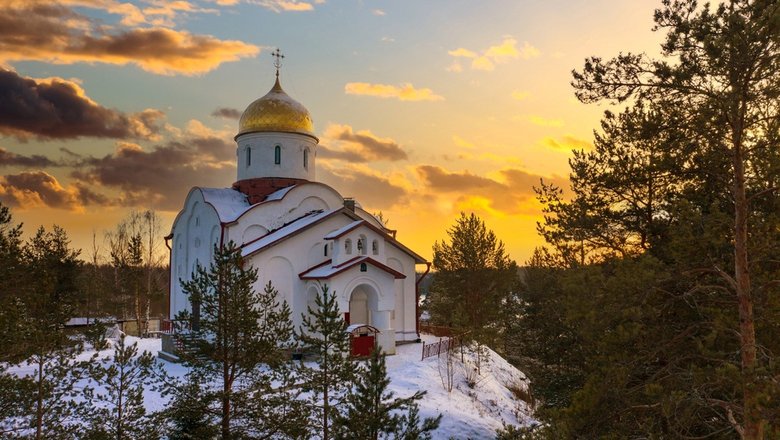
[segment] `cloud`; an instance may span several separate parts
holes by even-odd
[[[385,16],[386,14],[386,12],[380,9],[374,9],[373,11],[372,9],[372,14],[378,16]]]
[[[345,85],[345,92],[348,94],[372,96],[383,98],[394,98],[403,101],[438,101],[445,99],[441,96],[437,95],[429,88],[415,89],[411,83],[404,83],[399,87],[391,85],[366,83],[362,82],[352,82]]]
[[[60,4],[50,5],[36,2],[13,4],[0,10],[0,63],[29,60],[59,64],[88,63],[104,63],[118,65],[134,64],[149,72],[165,75],[181,74],[188,75],[200,74],[213,70],[223,63],[257,55],[260,51],[259,47],[236,40],[221,40],[209,35],[194,35],[186,31],[179,31],[162,27],[140,28],[120,30],[89,19]],[[102,4],[107,2],[81,0],[80,4]]]
[[[289,11],[297,12],[304,11],[310,11],[314,9],[313,3],[296,0],[251,0],[246,3],[249,3],[259,5],[278,13],[280,12]]]
[[[180,210],[183,198],[192,186],[223,187],[229,186],[235,179],[235,144],[225,140],[224,133],[210,129],[194,119],[188,123],[186,128],[178,138],[148,149],[131,142],[118,141],[115,152],[102,157],[82,156],[71,153],[74,163],[71,177],[84,186],[88,185],[111,191],[121,190],[121,196],[112,202],[121,206],[142,206],[168,211]]]
[[[73,210],[81,210],[87,205],[106,205],[110,203],[108,198],[91,190],[82,184],[75,184],[64,188],[55,177],[43,171],[30,171],[12,175],[7,175],[0,179],[0,198],[6,205],[22,208],[45,206],[62,209]]]
[[[547,127],[561,127],[565,124],[562,120],[558,119],[549,119],[534,115],[528,117],[528,121],[533,124],[538,126]]]
[[[242,112],[234,108],[229,108],[221,107],[214,110],[211,114],[211,116],[229,119],[233,119],[237,120],[240,119]]]
[[[321,143],[318,148],[318,156],[327,159],[343,160],[351,162],[362,163],[373,161],[396,161],[409,159],[407,153],[391,138],[380,138],[367,130],[354,132],[352,126],[333,124],[326,129]]]
[[[335,168],[324,166],[318,170],[318,179],[336,188],[342,195],[355,198],[364,208],[369,210],[386,209],[405,203],[408,192],[404,187],[394,183],[385,176],[378,175],[371,171],[354,167]]]
[[[567,181],[559,176],[545,177],[522,170],[512,168],[499,171],[500,180],[473,174],[467,171],[461,172],[452,172],[438,166],[428,165],[416,166],[417,175],[427,188],[435,193],[445,193],[455,195],[454,209],[458,210],[468,206],[480,206],[485,209],[504,214],[513,215],[523,214],[536,215],[540,214],[540,208],[535,199],[534,186],[539,186],[540,179],[567,187]]]
[[[25,156],[14,153],[0,147],[0,167],[15,166],[29,168],[39,168],[63,166],[62,163],[52,160],[46,156],[40,155]]]
[[[460,147],[464,148],[471,149],[475,148],[475,144],[464,139],[456,135],[453,135],[452,139],[455,144]]]
[[[520,101],[524,100],[530,96],[530,92],[517,90],[515,90],[511,92],[511,97],[516,100]]]
[[[128,115],[116,110],[106,108],[91,100],[77,83],[60,78],[35,79],[21,76],[14,72],[0,69],[0,133],[13,136],[23,140],[35,137],[42,139],[69,139],[82,137],[125,138],[141,138],[154,139],[160,131],[164,114],[158,110],[148,109],[140,113]]]
[[[491,71],[495,69],[495,65],[507,62],[512,59],[529,59],[539,57],[542,53],[529,43],[524,41],[523,48],[517,49],[517,40],[511,37],[505,37],[500,44],[491,46],[481,51],[476,51],[460,47],[456,49],[448,51],[448,54],[456,58],[467,58],[472,60],[471,64],[471,68],[475,70]],[[462,66],[457,61],[447,68],[448,71],[458,72],[462,71]]]
[[[586,140],[569,135],[565,135],[559,138],[545,137],[542,144],[555,150],[569,151],[574,150],[593,150],[593,144]]]

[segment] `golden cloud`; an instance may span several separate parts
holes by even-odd
[[[562,120],[558,119],[549,119],[534,115],[528,117],[528,121],[533,124],[538,126],[547,127],[561,127],[565,124]]]
[[[374,84],[362,82],[353,82],[345,84],[345,91],[347,94],[372,96],[383,98],[394,98],[403,101],[436,101],[445,100],[442,96],[437,95],[429,88],[416,89],[411,83],[403,83],[400,87],[391,85],[379,84]]]
[[[557,139],[550,137],[544,138],[542,142],[546,146],[556,150],[568,151],[575,150],[593,150],[593,144],[589,141],[569,135],[565,135]]]
[[[318,157],[330,159],[361,163],[373,161],[396,161],[409,159],[406,153],[397,142],[390,138],[380,138],[368,130],[354,131],[352,127],[348,125],[331,124],[326,129],[319,146]]]
[[[59,4],[44,5],[33,2],[29,7],[6,7],[0,11],[0,62],[31,60],[62,64],[70,64],[82,62],[95,62],[119,65],[134,64],[147,71],[165,75],[181,74],[192,75],[204,73],[217,68],[220,64],[256,55],[261,51],[259,47],[236,40],[221,40],[209,35],[194,35],[188,32],[158,27],[134,29],[110,33],[106,28]]]
[[[517,49],[517,40],[511,37],[505,37],[503,41],[497,45],[491,46],[484,50],[479,52],[460,47],[454,50],[448,51],[448,54],[457,58],[468,58],[472,60],[471,64],[471,68],[475,70],[491,71],[495,69],[496,64],[504,63],[512,59],[527,59],[539,57],[541,52],[529,43],[525,41],[522,48]],[[457,72],[462,70],[460,64],[456,62],[446,70]]]
[[[540,185],[541,178],[564,188],[568,187],[567,179],[556,176],[547,177],[514,168],[503,169],[498,172],[498,178],[494,178],[477,175],[467,171],[459,172],[453,172],[438,166],[428,165],[416,166],[417,175],[428,190],[438,194],[445,194],[457,196],[453,202],[453,211],[468,209],[477,209],[503,215],[537,215],[541,213],[539,205],[535,198],[533,187]]]
[[[7,175],[0,179],[0,199],[5,204],[23,209],[44,206],[75,211],[82,211],[86,205],[106,205],[110,201],[104,196],[93,192],[85,186],[79,184],[63,187],[55,177],[43,171],[26,171],[15,175]]]
[[[524,100],[530,96],[530,92],[517,90],[515,90],[511,92],[511,97],[514,99],[519,101]]]

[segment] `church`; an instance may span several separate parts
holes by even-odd
[[[431,266],[425,259],[396,239],[396,232],[387,228],[380,219],[363,209],[357,200],[345,197],[333,188],[316,180],[316,164],[318,140],[313,131],[313,123],[308,110],[282,90],[279,78],[279,55],[276,51],[276,81],[268,93],[251,103],[241,115],[235,141],[237,145],[237,177],[231,188],[192,187],[174,221],[169,237],[171,252],[170,319],[181,311],[190,309],[188,298],[182,291],[180,280],[189,279],[197,266],[209,266],[214,248],[232,241],[240,248],[246,263],[258,269],[258,279],[254,287],[259,292],[269,280],[291,308],[294,326],[298,328],[308,307],[314,308],[314,298],[324,284],[337,296],[339,307],[347,324],[367,324],[379,330],[375,340],[385,354],[394,354],[396,343],[418,340],[418,294],[417,265]]]

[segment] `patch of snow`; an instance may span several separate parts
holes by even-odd
[[[235,220],[250,207],[246,197],[243,193],[229,188],[210,188],[200,187],[199,189],[203,197],[205,202],[213,206],[216,211],[221,222],[231,222]]]
[[[324,239],[329,240],[334,239],[356,227],[365,222],[366,221],[362,220],[357,220],[350,223],[342,227],[331,232],[324,237]]]
[[[310,213],[294,221],[287,225],[267,234],[257,241],[252,242],[248,245],[242,248],[242,256],[247,256],[275,242],[284,238],[289,235],[297,232],[339,211],[339,209],[334,210]]]
[[[476,382],[475,388],[469,388],[466,382],[464,366],[460,361],[460,351],[455,352],[455,385],[450,393],[442,386],[443,358],[431,357],[421,361],[422,344],[406,344],[397,346],[395,355],[386,357],[387,370],[391,381],[389,387],[396,397],[408,397],[420,389],[428,392],[419,403],[420,418],[443,416],[439,428],[433,432],[433,439],[495,439],[495,432],[504,424],[527,425],[535,423],[531,410],[526,403],[515,399],[509,388],[514,387],[526,388],[528,384],[526,376],[492,351],[488,349],[488,360]],[[156,356],[161,349],[161,339],[126,336],[126,344],[137,343],[138,353],[149,352]],[[147,411],[152,412],[165,409],[169,403],[170,397],[163,397],[157,392],[147,389],[143,392]],[[184,380],[187,370],[182,364],[172,363],[156,358],[155,362],[160,363],[171,377]],[[22,376],[35,374],[35,366],[24,364],[10,368],[9,372]],[[101,362],[110,362],[114,349],[111,345],[97,353]],[[78,356],[78,360],[88,360],[95,354],[95,350],[87,350]],[[427,343],[438,342],[438,337],[423,334],[421,339]],[[473,365],[473,356],[467,352],[464,356],[465,365]],[[82,388],[90,383],[84,379],[78,386]]]

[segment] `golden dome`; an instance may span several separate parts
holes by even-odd
[[[283,132],[304,134],[315,138],[313,131],[313,122],[307,109],[284,92],[277,77],[274,86],[267,94],[251,103],[242,114],[239,121],[239,131],[236,137],[246,133],[259,132]]]

